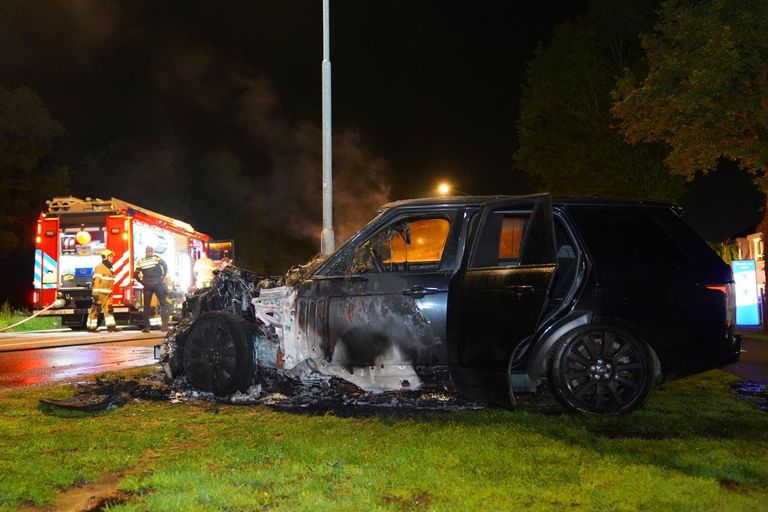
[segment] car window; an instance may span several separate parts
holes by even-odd
[[[375,272],[409,272],[439,269],[450,229],[450,223],[446,218],[439,217],[435,218],[416,218],[402,219],[380,230],[356,248],[349,269],[349,273],[356,274]]]
[[[687,259],[671,237],[644,207],[609,208],[589,207],[572,207],[570,211],[586,243],[586,247],[600,267],[614,269],[651,266],[677,266],[687,263]]]
[[[486,219],[471,266],[473,268],[508,266],[518,265],[520,261],[520,250],[524,232],[529,218],[529,214],[523,213],[494,212]]]

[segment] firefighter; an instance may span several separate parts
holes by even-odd
[[[194,263],[193,268],[193,273],[195,277],[195,288],[199,290],[205,288],[210,287],[214,276],[214,272],[217,268],[213,260],[204,252],[203,252]]]
[[[92,306],[88,315],[87,326],[88,331],[93,332],[97,331],[99,312],[103,313],[105,325],[109,331],[113,332],[117,330],[113,312],[111,296],[113,289],[115,277],[112,271],[112,267],[114,256],[114,252],[108,249],[101,251],[102,262],[96,266],[93,272],[92,295]]]
[[[144,325],[143,332],[150,332],[150,313],[152,296],[156,295],[161,317],[161,329],[163,332],[167,331],[168,325],[168,320],[166,296],[166,288],[163,280],[168,272],[167,266],[163,259],[154,254],[154,248],[148,245],[145,250],[145,256],[137,261],[134,275],[137,281],[143,285],[143,303]]]

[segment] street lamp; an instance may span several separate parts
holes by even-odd
[[[335,240],[332,217],[332,140],[331,123],[331,75],[329,21],[329,0],[323,0],[323,50],[322,73],[322,115],[323,181],[322,185],[323,195],[323,227],[321,235],[321,254],[326,256],[332,254],[335,248]]]
[[[452,188],[450,184],[446,182],[440,182],[436,188],[438,195],[442,196],[446,196],[450,195],[451,189]]]
[[[449,183],[444,181],[439,183],[436,188],[436,191],[439,196],[466,195],[470,195],[458,189],[453,185]]]

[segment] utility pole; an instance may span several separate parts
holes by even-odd
[[[331,255],[335,249],[335,237],[333,229],[332,208],[333,201],[332,188],[332,138],[331,115],[331,75],[329,23],[329,0],[323,0],[323,50],[322,73],[322,108],[323,180],[323,226],[321,236],[321,255]]]

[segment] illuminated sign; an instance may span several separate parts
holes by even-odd
[[[733,260],[732,266],[735,284],[736,304],[736,321],[737,325],[748,326],[755,326],[760,324],[760,317],[759,313],[756,268],[755,260]]]

